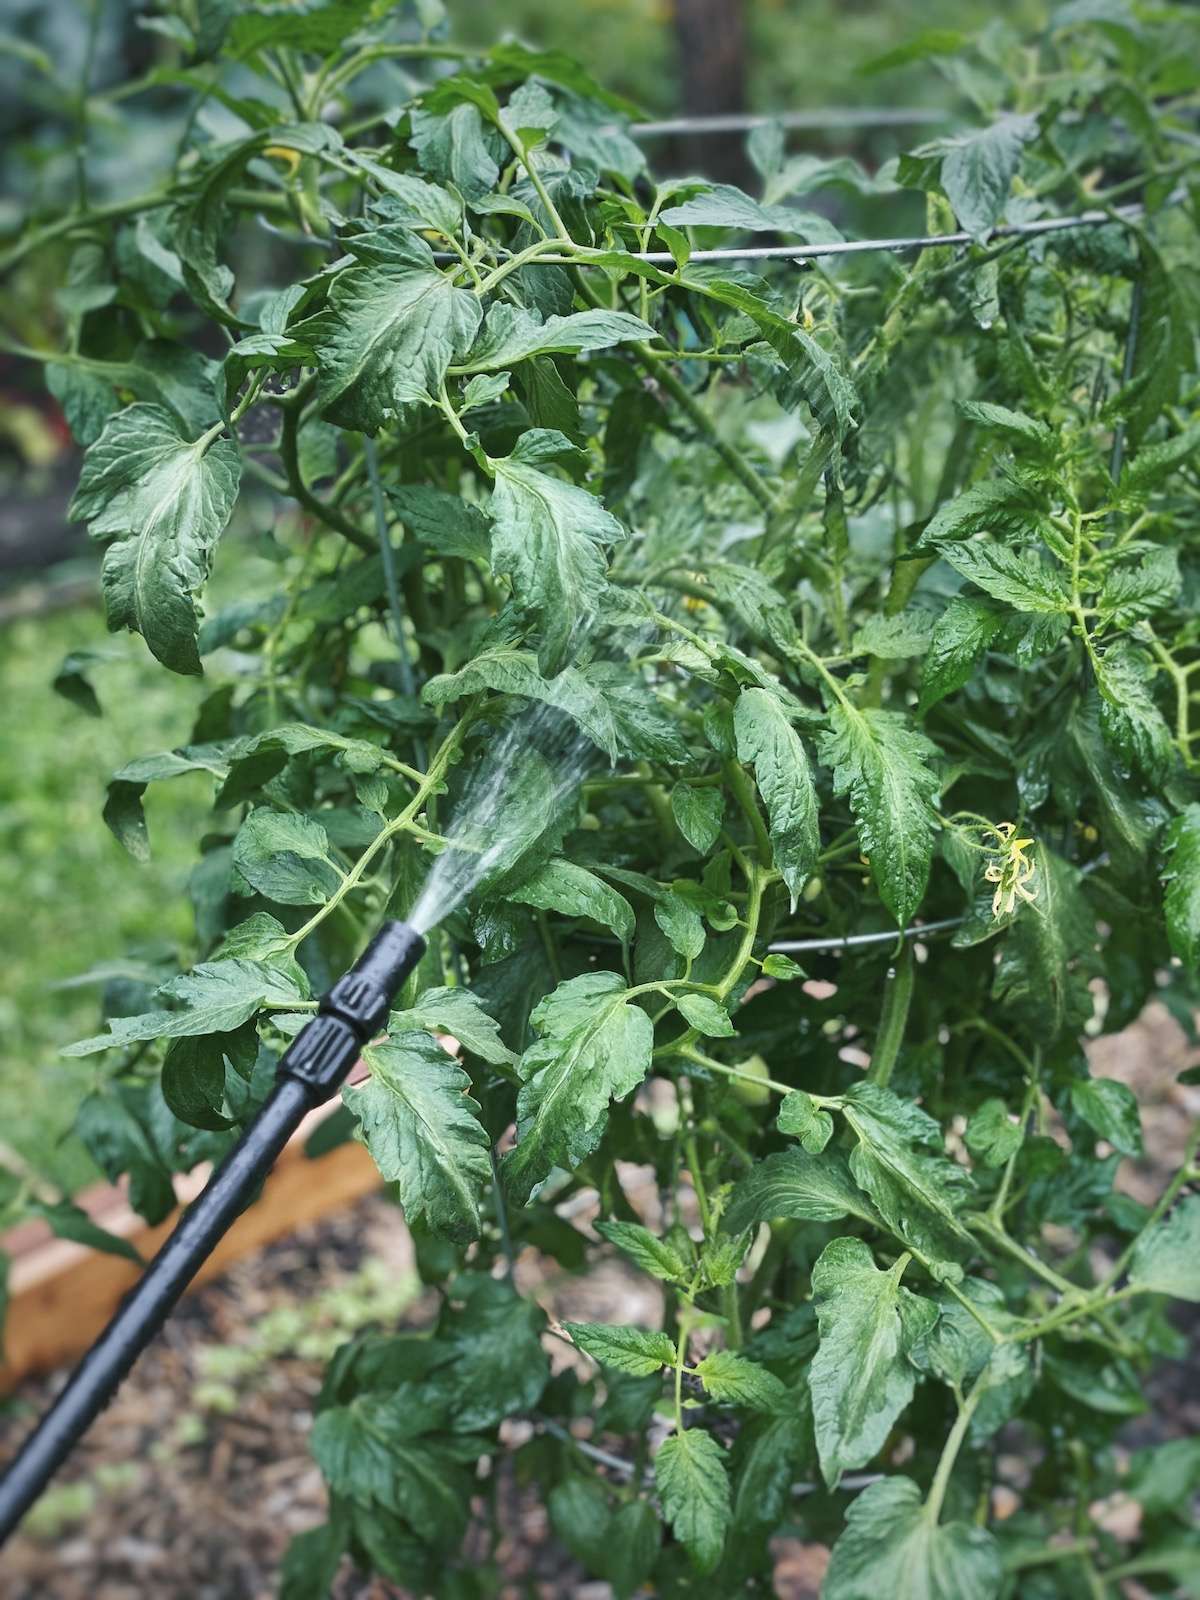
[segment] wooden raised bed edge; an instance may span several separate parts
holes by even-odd
[[[11,1254],[0,1385],[5,1394],[25,1377],[52,1370],[86,1350],[141,1274],[135,1263],[52,1236],[45,1224],[22,1224],[0,1240],[0,1247]],[[365,1147],[348,1141],[319,1157],[308,1158],[303,1147],[318,1123],[341,1103],[337,1100],[311,1113],[288,1144],[264,1184],[260,1198],[239,1217],[192,1282],[194,1287],[221,1273],[231,1263],[292,1231],[295,1227],[337,1211],[379,1187],[381,1179]],[[184,1206],[199,1193],[211,1171],[207,1165],[175,1179],[178,1207],[161,1223],[150,1227],[130,1208],[123,1188],[99,1186],[76,1199],[99,1225],[129,1241],[147,1261],[175,1226]]]

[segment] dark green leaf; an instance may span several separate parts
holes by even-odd
[[[154,655],[174,671],[198,674],[201,670],[197,644],[199,599],[209,574],[213,549],[230,516],[238,491],[242,463],[236,445],[215,428],[193,440],[183,435],[176,420],[160,407],[138,403],[114,415],[85,457],[70,515],[87,520],[93,537],[107,542],[102,574],[109,628],[127,627],[142,634]]]
[[[491,1178],[489,1139],[479,1120],[479,1107],[469,1094],[470,1080],[465,1072],[428,1033],[409,1031],[365,1048],[363,1058],[372,1073],[369,1081],[343,1089],[343,1100],[359,1121],[365,1142],[384,1180],[396,1184],[398,1197],[408,1220],[462,1241],[479,1237],[481,1192]]]
[[[902,927],[919,907],[927,883],[932,855],[934,818],[931,807],[940,783],[925,763],[936,753],[933,744],[909,727],[902,713],[873,710],[860,711],[840,702],[830,713],[830,731],[822,739],[819,750],[821,760],[833,768],[835,793],[849,798],[863,854],[868,859],[881,900]]]
[[[805,748],[786,718],[777,700],[767,690],[751,688],[742,690],[734,712],[738,759],[754,765],[757,785],[767,812],[775,863],[795,900],[815,865],[819,848],[818,805]]]
[[[888,1272],[877,1270],[869,1247],[859,1239],[839,1238],[828,1245],[813,1268],[812,1280],[821,1340],[809,1376],[818,1451],[825,1480],[834,1487],[843,1471],[865,1465],[882,1447],[895,1421],[911,1401],[917,1377],[910,1356],[930,1333],[938,1316],[937,1306],[903,1288],[900,1280],[909,1258],[903,1255]]]
[[[604,1366],[636,1376],[647,1376],[675,1363],[676,1356],[675,1345],[667,1334],[660,1332],[648,1332],[634,1327],[564,1322],[563,1327],[580,1349]]]
[[[867,1488],[850,1507],[844,1532],[836,1542],[822,1592],[823,1600],[878,1600],[881,1594],[893,1600],[998,1600],[1004,1578],[1000,1553],[992,1534],[984,1528],[962,1522],[936,1523],[926,1514],[920,1489],[910,1478],[890,1477]]]
[[[685,1548],[697,1572],[710,1573],[719,1562],[731,1516],[731,1493],[724,1453],[713,1437],[699,1428],[689,1428],[664,1440],[655,1459],[655,1476],[664,1516]]]

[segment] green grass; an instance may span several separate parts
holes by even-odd
[[[98,985],[62,990],[55,984],[137,948],[188,948],[193,925],[184,887],[210,800],[211,783],[184,778],[149,795],[147,809],[155,852],[150,864],[135,863],[118,845],[101,818],[107,776],[133,756],[186,742],[202,685],[164,673],[137,638],[110,639],[97,608],[86,606],[19,622],[0,629],[0,700],[5,710],[0,736],[0,1101],[3,1143],[64,1187],[73,1188],[92,1173],[84,1154],[68,1137],[77,1103],[107,1058],[75,1062],[58,1057],[61,1046],[96,1029]],[[93,675],[105,715],[89,717],[51,689],[58,663],[68,651],[84,648],[112,653]]]

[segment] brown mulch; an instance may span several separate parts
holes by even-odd
[[[325,1499],[320,1476],[307,1451],[307,1436],[324,1361],[309,1349],[273,1355],[251,1372],[214,1387],[212,1352],[243,1348],[280,1309],[293,1308],[310,1308],[361,1292],[364,1270],[378,1283],[412,1278],[412,1248],[398,1211],[381,1196],[370,1198],[236,1264],[225,1276],[187,1298],[60,1475],[49,1499],[5,1551],[0,1595],[11,1600],[271,1600],[280,1563],[291,1536],[323,1520]],[[1142,1103],[1148,1155],[1122,1168],[1121,1185],[1143,1201],[1156,1197],[1200,1108],[1200,1089],[1179,1086],[1177,1074],[1199,1057],[1163,1008],[1153,1005],[1134,1027],[1090,1047],[1094,1071],[1130,1082]],[[568,1565],[548,1531],[544,1510],[509,1477],[503,1481],[504,1525],[515,1532],[499,1553],[507,1581],[499,1599],[605,1600],[611,1592]],[[557,1285],[528,1254],[519,1265],[520,1284],[556,1314],[591,1319],[653,1320],[658,1286],[607,1261],[585,1280]],[[1146,1389],[1152,1410],[1128,1428],[1128,1447],[1200,1432],[1200,1350],[1190,1360],[1163,1363]],[[777,1539],[775,1589],[782,1600],[816,1600],[828,1556],[823,1547]],[[64,1379],[61,1375],[28,1383],[0,1415],[0,1459],[7,1457]],[[344,1570],[335,1600],[412,1600],[401,1589]],[[415,1289],[403,1322],[422,1326],[434,1313],[433,1299]],[[555,1364],[571,1356],[553,1341]]]

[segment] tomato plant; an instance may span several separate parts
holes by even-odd
[[[1113,1444],[1155,1359],[1180,1353],[1168,1299],[1200,1301],[1197,1136],[1152,1208],[1113,1188],[1119,1162],[1144,1150],[1136,1095],[1089,1070],[1085,1039],[1124,1028],[1154,995],[1188,1018],[1200,948],[1200,807],[1192,716],[1200,661],[1195,112],[1200,24],[1184,7],[1067,6],[1032,39],[996,23],[971,43],[931,34],[897,59],[939,54],[972,114],[879,170],[788,152],[776,127],[750,139],[762,194],[652,174],[619,101],[568,59],[510,44],[459,52],[429,4],[413,22],[345,0],[306,7],[178,8],[163,22],[191,63],[156,78],[197,97],[178,152],[156,187],[128,202],[79,202],[11,243],[10,268],[70,242],[64,338],[37,356],[86,453],[73,509],[101,546],[109,625],[136,630],[165,669],[213,679],[189,746],[135,757],[111,779],[104,817],[134,858],[149,853],[143,792],[184,772],[211,774],[216,806],[193,873],[194,960],[113,992],[105,1032],[71,1049],[100,1063],[78,1132],[151,1218],[170,1205],[169,1172],[223,1149],[263,1095],[279,1051],[384,914],[406,916],[462,820],[505,846],[456,876],[428,952],[342,1110],[394,1190],[441,1308],[428,1330],[360,1336],[331,1363],[311,1439],[331,1494],[329,1523],[297,1539],[283,1581],[290,1597],[325,1595],[344,1556],[420,1593],[492,1593],[489,1562],[461,1554],[475,1496],[495,1496],[506,1454],[545,1498],[556,1537],[617,1594],[770,1593],[770,1537],[783,1528],[832,1546],[828,1600],[1113,1594],[1123,1575],[1196,1592],[1195,1442],[1144,1452],[1124,1474]],[[658,1287],[655,1325],[557,1320],[547,1262],[568,1283],[613,1255]],[[204,585],[236,514],[274,581],[203,614]],[[883,232],[967,237],[899,252],[838,252],[847,214]],[[1142,1507],[1135,1541],[1120,1545],[1089,1509],[1120,1486]],[[707,255],[761,237],[830,248],[801,262]],[[1002,1454],[1027,1459],[1015,1516],[993,1514]]]

